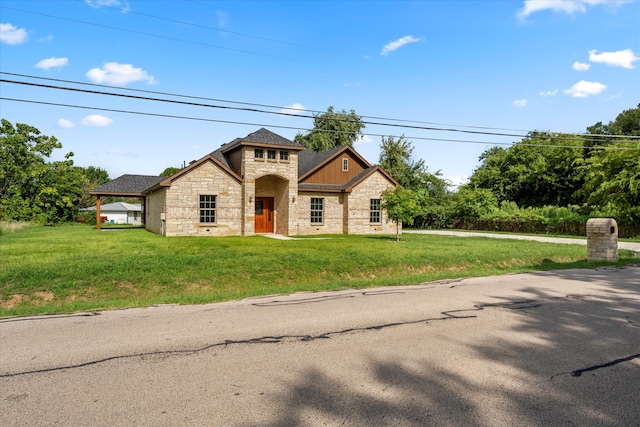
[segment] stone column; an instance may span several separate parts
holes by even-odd
[[[589,261],[602,261],[615,262],[619,260],[618,251],[618,227],[616,221],[611,218],[593,218],[588,220],[586,225],[587,243],[587,253]]]

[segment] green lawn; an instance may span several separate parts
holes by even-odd
[[[141,306],[169,303],[190,304],[238,299],[250,296],[377,286],[415,284],[434,280],[553,269],[594,267],[601,264],[586,262],[586,246],[560,245],[524,241],[425,235],[404,235],[400,243],[395,243],[395,236],[329,236],[324,240],[306,239],[282,241],[258,236],[252,237],[205,238],[185,237],[166,238],[140,229],[97,231],[84,223],[54,227],[32,227],[0,235],[0,316],[8,316]],[[628,252],[622,251],[620,265],[637,261]]]

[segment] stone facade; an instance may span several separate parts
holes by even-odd
[[[298,157],[296,151],[273,149],[276,155],[276,159],[267,159],[268,149],[264,149],[262,158],[255,158],[255,147],[242,147],[242,173],[244,185],[244,191],[243,195],[245,215],[245,224],[243,230],[243,235],[255,235],[254,208],[253,201],[258,197],[273,197],[275,206],[275,226],[274,231],[278,234],[288,235],[295,217],[290,211],[298,192]],[[280,152],[287,152],[287,160],[280,160]]]
[[[385,211],[380,211],[379,220],[371,214],[371,200],[380,200],[382,191],[397,184],[388,174],[378,167],[373,167],[350,147],[342,147],[323,153],[305,152],[304,147],[261,128],[243,139],[236,139],[168,178],[155,177],[155,184],[140,193],[145,197],[145,226],[150,231],[168,236],[248,236],[256,234],[256,230],[284,235],[340,234],[392,234],[396,232],[395,224],[389,221]],[[322,199],[321,221],[312,222],[311,199]],[[132,176],[113,183],[135,181],[146,181],[152,177]],[[215,201],[215,207],[200,205]]]
[[[242,185],[233,177],[212,162],[208,161],[203,163],[188,173],[172,181],[170,187],[165,190],[164,235],[169,236],[223,236],[240,235],[242,228]],[[200,223],[200,195],[211,196],[216,196],[216,223]]]
[[[396,224],[388,219],[386,211],[381,210],[381,221],[373,224],[370,220],[370,205],[372,199],[380,199],[382,191],[394,186],[380,173],[375,173],[367,178],[353,189],[348,196],[348,200],[345,231],[344,229],[344,234],[388,234],[396,232]]]

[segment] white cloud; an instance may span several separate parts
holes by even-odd
[[[45,59],[38,62],[34,67],[47,70],[51,68],[59,68],[68,65],[68,58],[60,58],[53,57]]]
[[[305,108],[302,104],[298,103],[294,103],[293,105],[287,106],[283,109],[280,112],[284,114],[297,115],[305,114],[306,113]]]
[[[553,89],[553,90],[539,92],[540,96],[545,97],[551,97],[557,95],[558,91],[557,89]]]
[[[511,103],[515,106],[519,108],[522,108],[526,106],[528,102],[527,99],[517,99],[519,100],[515,100]]]
[[[101,127],[107,126],[113,122],[113,120],[107,117],[101,115],[93,114],[95,115],[90,115],[86,117],[82,120],[82,124],[86,126],[90,126]]]
[[[588,7],[599,5],[604,5],[610,7],[616,7],[622,4],[630,2],[627,0],[525,0],[523,8],[519,10],[517,14],[519,18],[523,19],[536,12],[547,10],[550,10],[554,12],[562,12],[567,14],[584,13],[586,12]]]
[[[85,0],[86,4],[94,8],[108,7],[111,8],[120,8],[123,13],[130,11],[130,6],[128,2],[119,0]]]
[[[596,82],[589,82],[583,80],[579,82],[574,84],[571,88],[564,90],[564,93],[573,97],[580,98],[585,98],[592,95],[596,95],[604,91],[608,87],[602,83]]]
[[[577,61],[572,65],[573,70],[580,71],[586,71],[590,69],[591,64],[583,63]]]
[[[355,142],[354,144],[369,144],[375,141],[370,137],[367,135],[361,135]]]
[[[625,50],[613,52],[603,52],[599,54],[594,50],[589,51],[589,59],[591,62],[602,63],[612,66],[617,66],[629,69],[634,69],[633,62],[640,60],[631,49],[625,49]]]
[[[27,30],[23,28],[18,28],[13,25],[9,23],[0,23],[0,42],[12,45],[16,45],[27,41],[28,37]]]
[[[104,83],[116,86],[124,86],[130,83],[140,81],[145,81],[149,84],[155,84],[156,82],[154,77],[149,75],[146,71],[140,68],[136,68],[129,64],[122,64],[115,62],[108,62],[101,68],[94,68],[88,71],[85,75],[93,82],[101,84]]]
[[[420,42],[423,39],[416,38],[410,35],[408,35],[391,42],[384,46],[380,54],[380,55],[385,56],[394,51],[410,43]]]
[[[58,120],[57,125],[60,128],[68,129],[74,127],[74,124],[70,121],[62,118]]]

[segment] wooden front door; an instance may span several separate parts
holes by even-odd
[[[272,233],[274,230],[274,197],[256,197],[255,202],[255,233]]]

